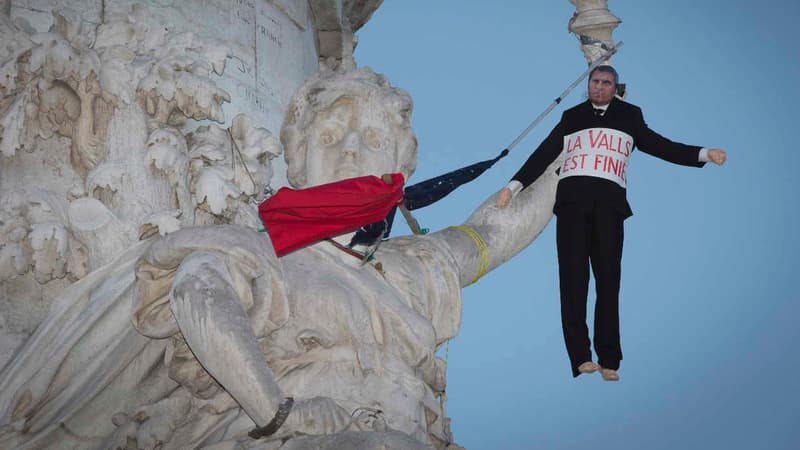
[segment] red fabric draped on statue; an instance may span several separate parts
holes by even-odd
[[[370,176],[354,178],[298,190],[283,187],[274,195],[259,205],[259,213],[278,256],[282,256],[293,251],[326,238],[355,230],[363,226],[383,220],[395,205],[402,203],[404,178],[402,174],[391,174],[392,184],[385,183],[380,177]]]

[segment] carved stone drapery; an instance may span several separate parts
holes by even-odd
[[[417,142],[410,127],[411,97],[368,69],[352,70],[353,30],[361,26],[381,1],[236,0],[148,1],[77,1],[4,2],[0,11],[0,37],[13,45],[0,47],[0,165],[0,275],[3,281],[2,326],[24,322],[27,328],[3,331],[15,354],[0,372],[0,447],[17,448],[342,448],[371,449],[390,444],[406,448],[454,449],[448,419],[436,396],[444,392],[446,365],[435,351],[460,330],[461,290],[480,272],[498,267],[534,240],[551,218],[556,179],[551,171],[523,192],[511,207],[499,211],[490,196],[467,221],[473,236],[453,227],[426,235],[391,239],[375,252],[376,263],[365,264],[324,241],[277,259],[254,211],[258,201],[289,178],[275,158],[285,150],[291,177],[298,187],[355,176],[414,171]],[[288,396],[296,401],[277,434],[254,443],[247,431],[267,425]],[[318,66],[318,57],[335,61],[324,70],[291,95]],[[320,44],[321,31],[334,31],[333,43]],[[490,249],[477,249],[474,234]],[[282,144],[274,138],[283,122]],[[301,110],[305,120],[292,123]]]

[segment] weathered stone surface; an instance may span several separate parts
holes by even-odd
[[[576,10],[568,25],[569,31],[576,34],[580,38],[582,51],[589,64],[593,63],[615,45],[612,36],[613,30],[621,23],[621,19],[613,15],[608,8],[608,0],[569,0],[572,4],[576,6]]]
[[[271,191],[288,183],[300,188],[358,176],[400,172],[409,178],[416,166],[416,139],[410,125],[412,98],[369,69],[352,68],[352,24],[361,25],[381,2],[236,1],[198,0],[194,2],[100,2],[79,3],[79,11],[66,11],[64,2],[49,2],[53,12],[50,24],[26,3],[7,2],[0,11],[0,86],[0,295],[0,368],[0,448],[267,448],[456,448],[437,395],[446,389],[446,367],[435,351],[460,330],[461,288],[526,247],[550,221],[556,178],[551,172],[521,193],[509,208],[497,210],[491,196],[463,225],[426,235],[394,238],[381,244],[368,265],[324,241],[277,259],[256,213],[256,205]],[[302,82],[316,71],[318,25],[324,18],[341,37],[340,62]],[[270,422],[289,396],[295,400],[287,419],[274,435],[255,441],[247,433]]]
[[[313,23],[309,22],[307,2],[288,0],[271,3],[248,1],[230,3],[212,0],[187,2],[61,1],[38,0],[34,2],[5,1],[0,16],[0,155],[0,197],[3,219],[0,271],[3,299],[1,310],[12,316],[23,310],[27,320],[5,321],[0,364],[5,363],[26,335],[31,333],[47,308],[28,305],[48,303],[59,291],[114,258],[143,234],[165,233],[181,226],[226,220],[236,216],[247,223],[259,223],[253,212],[239,207],[264,196],[274,173],[268,161],[281,153],[280,143],[269,130],[278,130],[291,93],[318,67]],[[274,186],[283,183],[285,169],[279,169]],[[39,282],[37,289],[30,289],[29,278]]]

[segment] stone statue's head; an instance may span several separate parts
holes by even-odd
[[[399,172],[408,179],[416,167],[417,140],[409,122],[413,105],[410,97],[405,91],[391,86],[387,79],[368,68],[361,68],[343,73],[329,73],[316,75],[307,81],[292,97],[281,131],[281,136],[288,168],[288,180],[294,187],[307,187],[360,176]]]

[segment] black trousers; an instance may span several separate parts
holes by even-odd
[[[605,368],[618,369],[622,356],[619,329],[619,297],[625,216],[615,209],[597,202],[589,204],[564,205],[560,207],[557,216],[557,240],[561,301],[561,315],[564,338],[574,377],[579,375],[577,368],[581,363],[592,360],[586,317],[590,265],[595,277],[596,295],[594,330],[594,346],[600,365]]]

